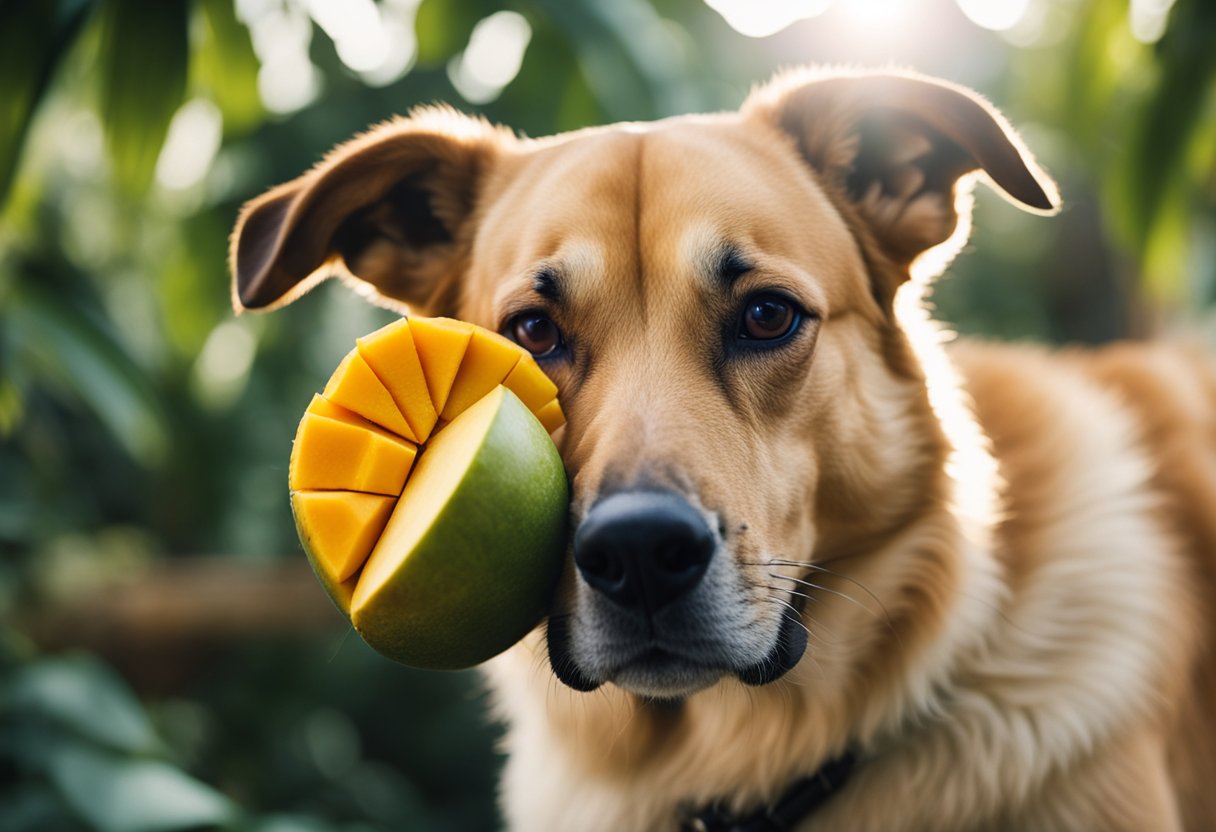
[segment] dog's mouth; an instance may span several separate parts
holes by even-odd
[[[807,647],[808,631],[802,621],[799,607],[791,604],[783,614],[775,643],[768,653],[755,662],[739,667],[720,666],[686,655],[668,646],[651,643],[642,644],[613,666],[612,670],[594,676],[581,667],[572,655],[570,634],[571,616],[567,614],[552,615],[547,624],[547,639],[549,659],[553,672],[562,683],[577,691],[591,692],[609,681],[636,694],[662,699],[682,698],[710,686],[724,676],[733,675],[747,685],[762,686],[778,680],[799,663]]]

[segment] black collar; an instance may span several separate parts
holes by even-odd
[[[681,817],[681,832],[789,832],[843,787],[858,765],[857,755],[850,750],[828,762],[810,776],[794,781],[774,803],[746,815],[734,815],[717,805],[684,813]]]

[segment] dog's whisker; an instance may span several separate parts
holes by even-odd
[[[769,573],[770,578],[792,582],[802,586],[834,595],[848,601],[876,617],[880,616],[890,623],[890,619],[884,606],[879,601],[880,611],[876,611],[852,596],[845,592],[821,585],[809,580],[782,575],[778,573]]]
[[[788,581],[837,596],[851,603],[865,611],[877,620],[881,620],[901,648],[903,647],[902,640],[885,606],[879,600],[880,612],[875,611],[857,599],[846,593],[826,587],[811,581],[773,573],[768,573],[771,578]],[[877,598],[870,593],[871,597]]]
[[[795,623],[803,629],[809,637],[811,633],[809,629],[801,620],[801,612],[792,604],[786,600],[769,595],[766,600],[777,603],[787,608],[791,611],[795,613]]]
[[[766,562],[745,562],[749,565],[764,566],[777,565],[812,569],[838,578],[847,581],[860,589],[876,603],[886,613],[885,606],[875,593],[860,581],[850,576],[822,565],[824,563],[839,559],[843,559],[847,556],[842,556],[837,558],[819,562],[782,558],[773,558]]]

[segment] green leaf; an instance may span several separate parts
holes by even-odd
[[[36,2],[0,1],[0,90],[4,90],[0,97],[0,207],[4,202],[15,173],[21,150],[32,116],[44,94],[52,75],[73,42],[91,6],[86,0],[40,0]]]
[[[236,18],[234,0],[203,0],[196,22],[201,35],[193,56],[192,73],[199,90],[215,102],[223,116],[226,135],[242,135],[257,127],[264,120],[265,112],[258,92],[257,77],[260,67],[247,27]]]
[[[65,745],[56,750],[50,762],[50,778],[69,804],[79,815],[102,832],[158,832],[221,824],[233,816],[234,808],[228,799],[210,787],[163,762],[125,758],[79,745]]]
[[[172,118],[183,100],[186,88],[188,57],[188,0],[104,0],[100,21],[101,39],[99,70],[101,77],[101,110],[107,145],[117,183],[131,196],[140,197],[150,185],[159,153]]]
[[[17,282],[8,297],[7,310],[0,317],[0,324],[8,329],[9,341],[15,351],[15,359],[33,367],[35,376],[58,382],[60,386],[86,403],[114,436],[135,459],[150,467],[163,460],[168,444],[168,430],[165,417],[157,397],[143,373],[111,335],[67,299],[41,286],[35,278]]]
[[[118,750],[133,752],[148,752],[158,747],[159,742],[139,703],[124,683],[107,667],[92,657],[80,655],[67,657],[42,659],[19,669],[4,697],[2,710],[11,712],[21,719],[37,716],[52,722],[76,735]]]

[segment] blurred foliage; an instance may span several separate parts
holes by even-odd
[[[0,667],[0,817],[6,832],[91,830],[127,832],[212,828],[242,832],[352,832],[375,829],[435,831],[491,828],[494,812],[488,800],[467,798],[492,792],[495,762],[485,749],[493,738],[467,676],[449,674],[433,678],[386,663],[353,639],[349,649],[338,650],[331,661],[283,644],[250,649],[192,691],[189,699],[169,696],[145,708],[120,677],[94,657],[77,653],[33,660],[13,641]],[[274,807],[279,811],[253,811],[253,806]]]
[[[1216,283],[1216,6],[1207,0],[1176,0],[1157,38],[1134,39],[1127,3],[1114,0],[1032,0],[1024,22],[1003,35],[974,26],[951,0],[911,0],[901,23],[861,22],[851,1],[761,40],[741,36],[701,0],[342,0],[0,0],[0,615],[11,622],[0,629],[0,816],[14,829],[154,830],[208,826],[262,830],[481,829],[493,825],[494,729],[485,722],[472,675],[417,674],[381,661],[351,636],[338,643],[257,639],[226,649],[183,689],[154,692],[142,703],[105,663],[86,655],[40,656],[13,627],[19,613],[68,605],[161,559],[217,553],[249,561],[300,556],[286,499],[286,465],[295,420],[354,338],[390,319],[337,284],[326,285],[274,316],[232,316],[225,261],[228,234],[241,202],[309,167],[336,141],[416,104],[444,99],[535,136],[605,122],[731,108],[775,68],[808,62],[910,65],[973,86],[1002,107],[1061,185],[1067,208],[1052,221],[1019,213],[980,188],[973,244],[934,291],[940,316],[961,330],[999,337],[1095,342],[1144,332],[1157,320],[1197,319],[1211,307]],[[517,73],[501,89],[471,90],[459,80],[480,25],[504,8],[523,16],[531,33]],[[358,41],[351,26],[369,20],[382,26],[381,40]],[[386,55],[378,68],[359,64],[376,47]]]

